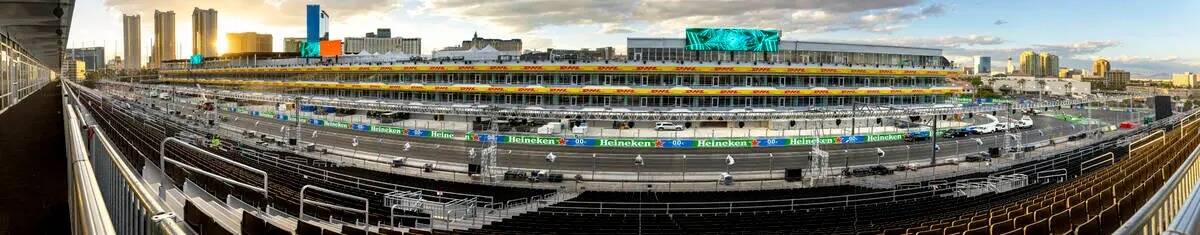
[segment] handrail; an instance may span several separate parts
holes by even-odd
[[[1194,194],[1197,183],[1200,179],[1200,162],[1196,162],[1200,155],[1200,147],[1195,147],[1180,166],[1146,203],[1141,206],[1132,217],[1124,222],[1114,234],[1156,234],[1165,232],[1180,233],[1177,229],[1195,231],[1199,229],[1195,211],[1196,203],[1200,198],[1200,194]],[[1194,114],[1186,116],[1180,125],[1181,131],[1176,140],[1187,140],[1196,138],[1195,125],[1200,119],[1196,119]],[[1179,214],[1185,200],[1189,201],[1191,214]],[[1166,139],[1166,134],[1153,133],[1158,135],[1158,139]]]
[[[304,185],[300,191],[300,207],[298,216],[300,217],[304,216],[304,204],[313,204],[321,206],[356,212],[360,212],[364,214],[364,224],[370,224],[369,219],[370,215],[369,210],[369,200],[365,198],[348,194],[327,189],[313,185]],[[310,201],[305,199],[306,191],[310,188],[315,190],[342,197],[352,199],[360,200],[364,202],[364,209],[360,210],[354,208],[350,208],[342,206],[333,205],[316,201]]]
[[[88,151],[85,145],[78,116],[72,104],[64,104],[64,124],[67,132],[68,156],[70,163],[68,168],[70,189],[69,194],[72,230],[74,234],[116,234],[105,202],[100,191],[100,187],[95,174],[91,167]]]
[[[89,167],[95,171],[102,195],[109,206],[108,211],[115,230],[110,230],[117,234],[186,234],[181,224],[177,222],[175,214],[167,209],[165,205],[153,197],[154,193],[141,181],[138,174],[110,140],[105,131],[93,125],[89,125],[88,130],[92,137],[89,155],[94,157]],[[64,81],[64,94],[70,97],[64,97],[64,113],[79,116],[87,116],[89,112],[85,109],[76,105],[80,103],[77,92],[83,91],[78,84],[68,81]],[[67,130],[79,131],[78,126],[86,124],[87,120],[79,120],[70,124]]]
[[[160,142],[160,162],[159,166],[161,170],[162,175],[166,176],[166,170],[165,163],[169,162],[176,165],[205,175],[234,185],[260,192],[266,197],[268,194],[268,174],[264,171],[248,166],[213,153],[204,150],[173,137],[169,137]],[[173,142],[178,143],[190,149],[218,159],[236,167],[259,174],[263,176],[263,184],[261,188],[244,183],[236,181],[220,175],[212,173],[173,159],[169,159],[165,153],[165,147],[168,142]]]

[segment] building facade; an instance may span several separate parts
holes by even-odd
[[[253,32],[244,32],[242,33],[227,33],[228,49],[228,53],[260,52],[273,52],[273,39],[271,34],[261,34]]]
[[[214,56],[218,56],[217,48],[218,12],[213,9],[204,10],[199,8],[194,8],[192,16],[193,42],[192,55]]]
[[[642,61],[697,61],[800,63],[842,65],[865,65],[909,66],[931,66],[948,67],[952,65],[943,57],[941,49],[910,47],[858,44],[794,41],[780,41],[777,52],[692,51],[685,49],[686,39],[676,38],[628,38],[626,55],[629,60]]]
[[[140,22],[140,15],[122,15],[123,37],[123,64],[122,69],[126,69],[135,70],[140,69],[142,65],[141,60],[141,36],[140,31],[141,27]]]
[[[177,59],[176,53],[175,26],[175,13],[172,11],[166,11],[164,12],[155,10],[155,18],[154,27],[154,40],[152,44],[151,56],[148,65],[149,68],[160,68],[162,61]]]
[[[1111,90],[1115,90],[1124,91],[1126,87],[1130,80],[1130,72],[1122,70],[1108,70],[1103,78],[1104,84],[1105,87]]]
[[[1175,87],[1192,88],[1196,87],[1197,83],[1200,83],[1200,75],[1191,72],[1182,73],[1172,74],[1171,79],[1171,85]]]
[[[588,61],[611,60],[616,59],[615,50],[613,47],[603,47],[601,48],[585,48],[576,50],[548,48],[546,52],[537,52],[525,53],[520,55],[520,60],[579,60]]]
[[[284,48],[284,52],[299,52],[302,45],[306,40],[306,38],[300,37],[287,37],[283,39]]]
[[[1058,77],[1059,71],[1059,56],[1048,53],[1041,53],[1040,58],[1040,66],[1039,70],[1042,72],[1041,76],[1046,77]]]
[[[973,73],[976,74],[982,74],[984,75],[992,73],[991,66],[991,58],[987,56],[975,56],[974,59],[975,63]]]
[[[521,53],[523,46],[521,39],[497,39],[481,38],[475,33],[471,40],[463,40],[460,46],[450,47],[443,49],[443,51],[465,51],[472,48],[479,49],[485,48],[489,46],[497,50],[505,52],[512,52]]]
[[[1037,77],[1041,77],[1043,73],[1042,73],[1040,64],[1041,60],[1041,56],[1037,53],[1033,51],[1025,51],[1020,54],[1019,59],[1019,71],[1017,71],[1017,74],[1030,76]]]
[[[1096,76],[1106,76],[1110,69],[1110,64],[1108,60],[1104,59],[1098,59],[1094,61],[1093,66],[1093,75]]]
[[[83,69],[88,72],[100,71],[106,68],[105,47],[88,47],[86,48],[68,48],[66,55],[68,61],[77,60],[85,61],[86,67]]]
[[[364,51],[369,53],[384,54],[389,52],[394,53],[401,53],[409,55],[421,55],[421,38],[384,38],[378,37],[374,38],[368,37],[345,37],[344,54],[356,54]]]

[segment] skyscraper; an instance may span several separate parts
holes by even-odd
[[[227,53],[258,52],[271,52],[273,46],[272,39],[272,35],[268,34],[260,34],[253,32],[246,32],[242,33],[227,33],[228,49]]]
[[[974,60],[975,60],[974,70],[973,73],[978,74],[991,74],[991,62],[990,57],[986,56],[975,56]]]
[[[1110,69],[1110,62],[1105,59],[1098,59],[1094,61],[1093,66],[1093,75],[1096,76],[1106,76],[1108,73]]]
[[[305,42],[306,42],[306,38],[302,37],[286,37],[283,39],[284,47],[284,52],[300,52],[300,49]]]
[[[123,29],[123,57],[125,58],[123,61],[123,69],[132,69],[136,70],[141,68],[141,53],[140,15],[123,15],[122,21]]]
[[[1043,73],[1037,76],[1047,77],[1058,77],[1059,67],[1059,56],[1051,54],[1047,52],[1048,53],[1041,53],[1039,66],[1040,66],[1039,70]]]
[[[1007,75],[1011,75],[1014,74],[1015,70],[1012,59],[1010,56],[1007,60],[1006,73]]]
[[[175,13],[172,11],[166,11],[164,12],[155,10],[154,19],[154,40],[152,44],[152,54],[147,67],[154,68],[159,68],[162,60],[172,60],[176,59],[175,28]]]
[[[198,8],[194,8],[192,18],[193,34],[193,55],[198,54],[204,56],[218,56],[216,45],[217,37],[217,11],[213,9],[203,10]]]
[[[1019,59],[1019,67],[1020,71],[1018,73],[1020,74],[1038,77],[1042,76],[1042,73],[1040,64],[1041,60],[1041,56],[1037,53],[1033,51],[1025,51],[1020,54]]]

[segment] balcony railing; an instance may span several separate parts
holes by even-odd
[[[72,86],[79,86],[71,82],[64,80],[63,93],[68,95],[63,98],[64,120],[70,164],[69,172],[72,230],[74,234],[185,234],[182,224],[176,221],[177,217],[162,204],[147,187],[132,166],[115,148],[104,132],[94,122],[86,109],[79,107],[79,100]]]

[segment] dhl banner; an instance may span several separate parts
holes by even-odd
[[[243,80],[209,79],[178,79],[164,78],[163,81],[179,83],[195,83],[217,85],[239,85],[302,88],[377,90],[419,92],[423,91],[428,92],[485,93],[588,95],[612,95],[663,96],[812,96],[835,95],[916,95],[939,94],[954,94],[963,92],[961,87],[951,87],[916,89],[869,88],[863,89],[787,89],[765,88],[713,89],[681,88],[610,88],[600,87],[596,88],[586,87],[511,87],[484,85],[455,85],[451,86],[441,85],[414,85],[368,84],[360,83],[350,84],[319,82],[290,82]]]
[[[182,74],[195,73],[212,74],[235,73],[292,73],[337,72],[502,72],[506,71],[519,72],[665,72],[732,73],[791,74],[826,74],[871,75],[956,76],[961,72],[952,70],[912,69],[839,68],[787,67],[718,66],[681,66],[659,65],[396,65],[392,66],[334,66],[312,67],[276,68],[234,68],[212,69],[172,70],[161,71],[165,74]]]

